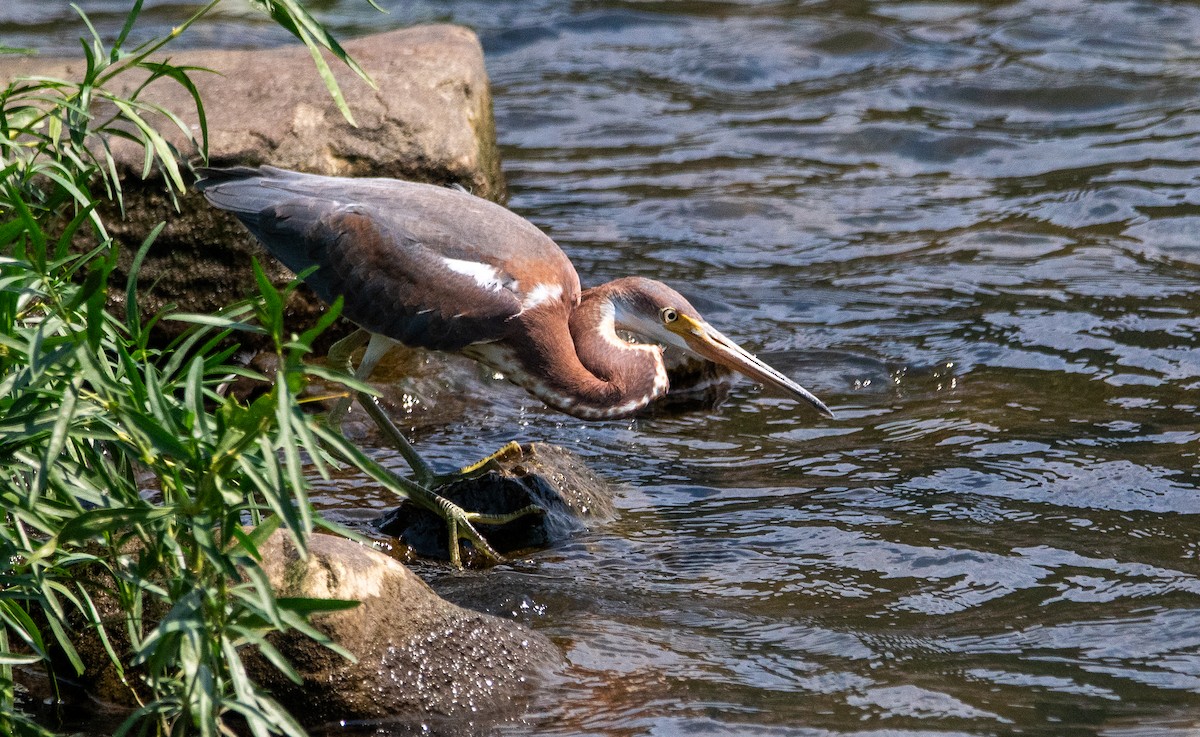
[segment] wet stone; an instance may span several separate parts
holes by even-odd
[[[287,535],[276,532],[260,547],[264,570],[279,596],[359,600],[358,607],[314,617],[314,627],[356,656],[349,661],[294,630],[270,636],[272,644],[292,663],[303,682],[295,685],[265,659],[249,652],[246,665],[252,677],[306,725],[350,723],[427,724],[442,718],[490,723],[518,714],[543,676],[562,662],[560,652],[545,637],[517,623],[457,606],[441,598],[410,570],[386,556],[358,543],[327,535],[312,535],[307,556],[302,556]]]
[[[523,447],[512,444],[487,460],[484,471],[456,479],[436,489],[438,493],[468,511],[489,514],[508,514],[533,505],[543,513],[526,515],[503,525],[475,525],[477,529],[499,553],[508,554],[518,551],[550,547],[566,540],[593,524],[604,522],[614,517],[613,487],[594,473],[575,455],[557,446],[535,443]],[[380,531],[396,538],[424,558],[447,559],[449,550],[448,530],[445,520],[408,501],[382,517],[376,524]],[[463,563],[469,566],[485,566],[488,560],[474,550],[464,550]]]

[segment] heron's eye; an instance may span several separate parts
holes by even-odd
[[[666,307],[661,310],[660,313],[661,318],[664,323],[670,323],[676,321],[678,317],[678,313],[674,308]]]

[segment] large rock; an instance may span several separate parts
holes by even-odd
[[[562,660],[558,650],[544,637],[514,622],[458,607],[438,597],[420,578],[391,558],[351,541],[326,535],[312,536],[307,559],[302,559],[286,534],[276,531],[260,549],[266,573],[280,596],[355,599],[362,602],[359,607],[315,618],[315,625],[359,658],[355,664],[297,634],[279,637],[275,642],[305,680],[298,687],[265,662],[253,668],[253,677],[307,725],[342,720],[382,719],[424,722],[443,717],[488,721],[517,713],[537,678]]]
[[[441,721],[488,723],[521,713],[533,689],[563,658],[549,639],[515,622],[466,609],[444,600],[403,564],[365,545],[326,534],[311,535],[307,557],[302,558],[287,533],[279,529],[258,546],[263,569],[277,596],[361,601],[358,607],[314,616],[311,624],[356,657],[353,662],[297,632],[275,633],[270,640],[304,680],[297,686],[251,648],[241,650],[249,675],[306,726],[342,721],[387,720],[398,723],[429,724]],[[86,669],[76,684],[83,690],[64,692],[72,710],[97,707],[120,715],[137,706],[131,684],[146,698],[135,667],[122,675],[113,668],[104,644],[81,627],[74,642]],[[125,613],[105,588],[106,573],[83,575],[115,651],[128,652],[129,644],[124,632]],[[34,695],[55,695],[41,668],[24,668],[16,675]],[[145,625],[152,628],[168,611],[157,600],[143,612]],[[72,671],[63,659],[59,673]]]
[[[477,524],[476,529],[496,551],[505,555],[518,551],[545,548],[564,542],[590,526],[607,522],[615,516],[614,488],[591,470],[578,456],[558,446],[536,443],[524,447],[511,443],[470,469],[467,474],[434,490],[467,511],[505,516],[529,507],[536,507],[541,513],[526,515],[502,525]],[[417,555],[428,558],[448,559],[449,555],[449,537],[446,521],[428,510],[406,500],[378,521],[377,528],[410,548]],[[475,549],[463,550],[462,561],[467,567],[484,567],[493,563]]]
[[[378,87],[374,90],[336,60],[330,62],[359,127],[349,125],[334,105],[305,47],[298,45],[268,50],[207,50],[172,52],[171,62],[216,70],[217,74],[195,71],[190,74],[203,100],[208,119],[210,162],[214,165],[267,164],[324,174],[393,177],[438,183],[459,183],[478,195],[499,201],[503,194],[488,82],[479,41],[471,31],[457,26],[431,25],[389,32],[348,41],[343,46],[372,77]],[[263,253],[233,217],[215,211],[193,192],[180,197],[177,211],[159,176],[142,182],[143,154],[139,147],[118,138],[112,144],[124,185],[126,218],[109,210],[113,233],[122,245],[122,267],[127,269],[135,249],[159,221],[168,223],[142,269],[141,284],[156,286],[141,295],[144,314],[174,301],[187,311],[214,311],[252,291],[251,255],[261,258],[278,285],[291,275]],[[81,75],[81,60],[16,58],[0,60],[0,81],[35,74],[72,79]],[[146,89],[142,98],[176,111],[198,136],[197,114],[188,92],[171,80],[157,80]],[[164,119],[155,121],[186,159],[198,164],[199,156]],[[290,305],[299,327],[321,310],[315,299],[296,299]],[[145,77],[131,74],[118,77],[118,92],[127,93]]]

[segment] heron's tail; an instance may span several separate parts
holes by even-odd
[[[256,167],[241,166],[233,167],[198,167],[194,170],[202,177],[195,183],[196,190],[203,192],[214,185],[229,181],[233,181],[260,176],[263,174],[262,170]]]
[[[199,167],[196,171],[203,177],[194,184],[197,191],[203,193],[209,202],[220,209],[232,212],[244,221],[255,219],[261,211],[278,203],[281,197],[278,190],[294,173],[268,166],[258,167],[239,166],[227,168]]]
[[[294,191],[297,181],[311,176],[269,166],[255,167],[240,166],[227,168],[200,167],[196,171],[203,177],[193,185],[214,207],[234,214],[261,243],[274,255],[297,272],[310,265],[296,250],[295,235],[304,233],[312,224],[312,220],[320,215],[319,203]]]

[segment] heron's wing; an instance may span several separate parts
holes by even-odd
[[[325,302],[343,296],[343,315],[368,329],[412,346],[454,351],[472,343],[495,341],[504,336],[507,322],[529,304],[509,266],[527,255],[503,218],[480,221],[480,217],[464,217],[456,201],[439,199],[440,188],[385,180],[350,180],[298,174],[307,180],[269,179],[249,168],[240,175],[213,176],[198,185],[214,205],[234,212],[273,255],[295,272],[319,266],[305,281]],[[577,281],[574,269],[550,239],[508,210],[496,209],[527,227],[552,245]],[[456,197],[470,196],[445,189]],[[535,241],[533,252],[545,246]]]
[[[306,280],[326,302],[341,295],[344,299],[344,316],[362,326],[408,345],[452,352],[472,343],[493,341],[505,335],[505,322],[521,312],[521,300],[510,288],[513,279],[496,268],[473,262],[456,263],[421,242],[390,232],[378,217],[351,206],[318,219],[307,231],[303,239],[307,257],[320,267]],[[278,206],[271,227],[287,231],[287,221],[295,221],[294,207]]]

